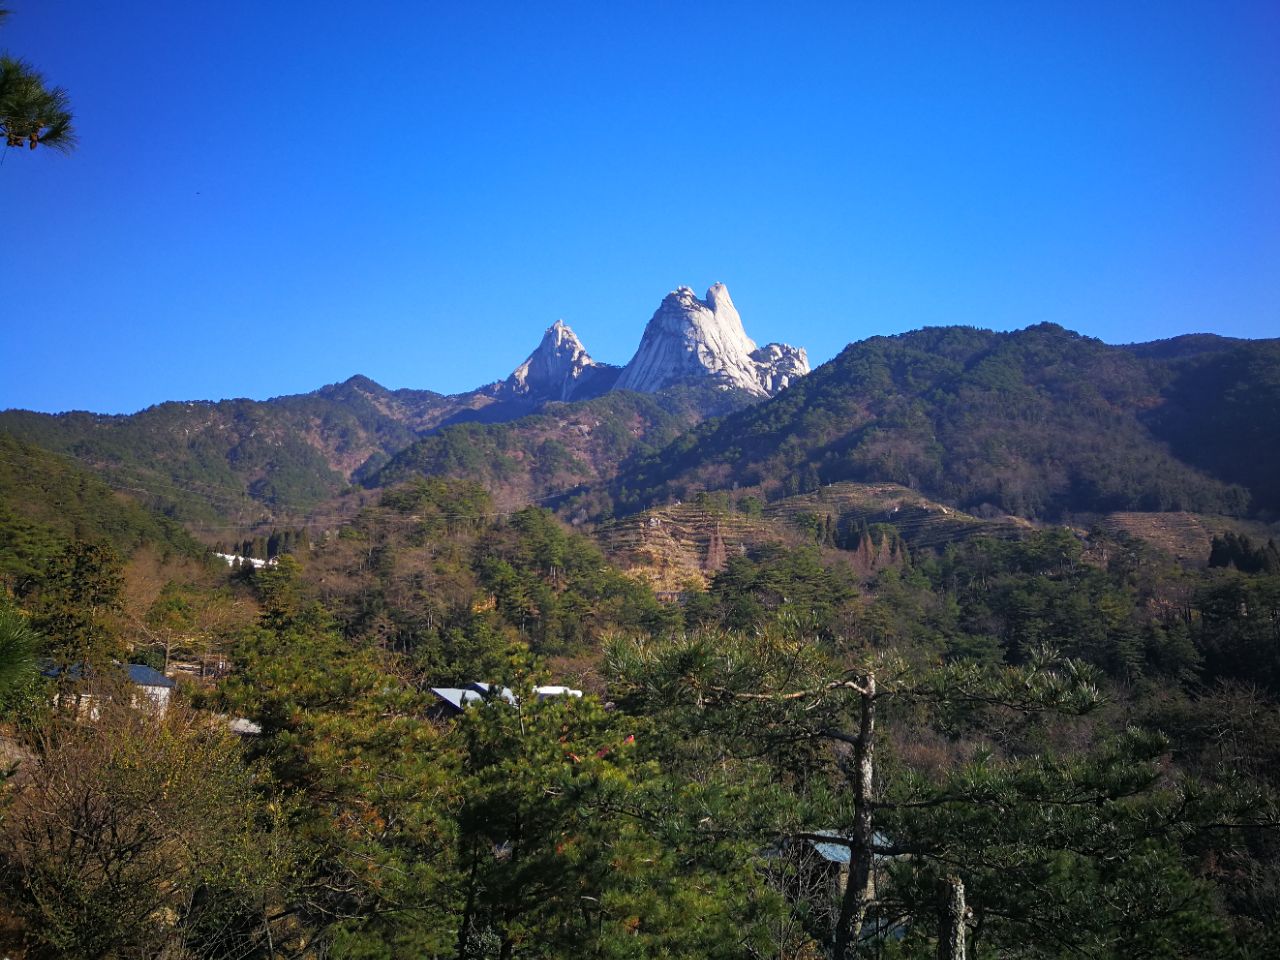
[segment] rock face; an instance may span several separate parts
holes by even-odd
[[[758,366],[762,382],[768,395],[772,396],[784,389],[797,379],[809,373],[810,369],[805,349],[777,343],[771,343],[752,352],[751,356]]]
[[[571,328],[560,320],[547,329],[538,348],[505,379],[458,398],[476,412],[462,414],[463,418],[515,417],[547,403],[588,400],[616,388],[652,394],[680,382],[707,380],[726,390],[738,389],[759,397],[773,396],[810,370],[804,349],[773,343],[760,348],[748,337],[726,287],[716,283],[700,301],[689,287],[681,287],[666,296],[645,329],[639,349],[624,369],[593,360]]]
[[[525,401],[532,404],[587,399],[607,392],[619,373],[618,367],[594,361],[572,329],[560,320],[547,329],[539,346],[507,379],[493,385],[487,392],[498,399]]]
[[[737,388],[758,396],[771,396],[810,371],[805,350],[782,344],[769,344],[761,349],[748,337],[725,285],[716,283],[700,301],[691,288],[681,287],[666,296],[647,326],[636,354],[623,370],[613,389],[653,393],[682,380],[709,378],[725,389]]]

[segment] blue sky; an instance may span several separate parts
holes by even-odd
[[[364,373],[387,385],[460,391],[507,375],[557,317],[567,320],[597,359],[625,363],[663,294],[678,285],[728,284],[752,337],[805,345],[816,364],[863,337],[955,322],[1006,330],[1048,320],[1115,343],[1202,331],[1249,337],[1280,335],[1280,5],[1273,0],[1190,2],[710,4],[612,3],[185,3],[12,0],[0,47],[29,60],[71,93],[81,144],[71,156],[10,151],[0,169],[0,284],[6,292],[0,406],[128,412],[168,399],[269,398]]]

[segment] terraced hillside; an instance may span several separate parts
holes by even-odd
[[[778,521],[726,510],[705,503],[682,503],[656,508],[602,525],[596,532],[596,538],[612,561],[625,570],[652,585],[656,591],[677,594],[689,588],[705,589],[710,576],[722,568],[731,556],[746,553],[765,545],[778,543],[796,545],[806,540],[801,532]]]
[[[842,555],[854,570],[865,575],[904,561],[906,548],[927,550],[976,537],[1019,537],[1033,528],[1029,522],[1011,516],[984,520],[924,498],[916,492],[896,484],[836,483],[809,494],[787,498],[766,506],[750,493],[734,499],[725,494],[704,494],[692,501],[659,507],[604,524],[597,530],[597,538],[614,562],[652,584],[658,591],[679,592],[690,586],[702,587],[734,554],[745,554],[770,544],[819,547],[835,556]]]
[[[811,531],[816,538],[829,531],[827,538],[836,546],[853,549],[862,530],[878,525],[888,525],[912,548],[931,548],[979,536],[1010,537],[1031,529],[1031,524],[1021,518],[1002,516],[985,520],[929,499],[906,487],[892,483],[862,483],[842,482],[824,486],[810,493],[793,496],[768,505],[763,511],[766,516],[784,519],[797,528]]]
[[[1262,542],[1277,535],[1275,528],[1262,524],[1225,517],[1182,512],[1160,513],[1120,512],[1107,516],[1102,523],[1103,528],[1113,532],[1121,532],[1148,542],[1169,556],[1185,564],[1204,567],[1208,562],[1213,538],[1228,533],[1244,534]]]

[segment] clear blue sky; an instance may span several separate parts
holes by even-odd
[[[1201,330],[1246,337],[1280,336],[1280,4],[1272,0],[1021,3],[626,3],[228,2],[7,0],[14,13],[0,33],[0,48],[25,57],[71,93],[82,145],[70,157],[11,150],[0,169],[3,406],[129,412],[159,401],[299,393],[361,372],[385,384],[456,392],[507,375],[557,317],[567,320],[597,359],[625,363],[662,295],[677,285],[728,284],[753,338],[806,345],[815,363],[866,336],[954,322],[1007,330],[1047,320],[1117,343]]]

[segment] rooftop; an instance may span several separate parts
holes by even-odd
[[[175,681],[149,666],[132,664],[114,664],[114,666],[123,668],[130,681],[140,686],[155,687],[171,689],[176,686]],[[81,680],[84,664],[76,663],[66,668],[65,673],[72,680]],[[42,675],[49,677],[57,677],[63,674],[63,667],[50,663],[43,666]]]

